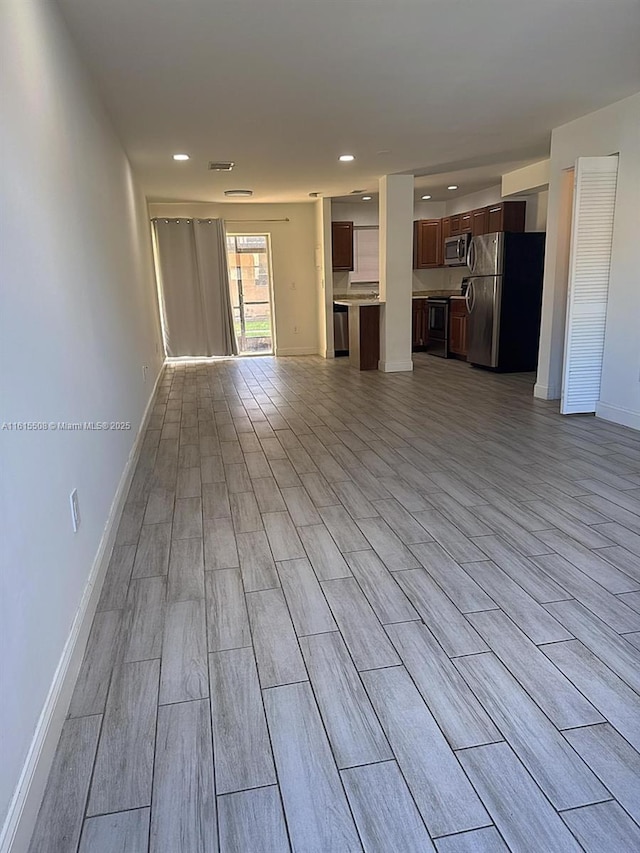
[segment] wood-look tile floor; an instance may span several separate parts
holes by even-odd
[[[31,847],[32,852],[251,853],[375,851],[456,853],[519,851],[640,851],[640,434],[590,417],[561,418],[556,405],[531,398],[532,376],[497,376],[421,354],[412,374],[358,373],[341,360],[259,358],[167,367],[161,382]]]

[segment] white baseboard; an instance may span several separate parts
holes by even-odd
[[[379,361],[378,366],[378,370],[384,372],[396,372],[413,371],[413,364],[412,359],[408,361],[394,362],[387,362]]]
[[[596,406],[596,416],[605,420],[629,427],[636,430],[640,430],[640,413],[635,411],[601,402],[598,402]]]
[[[561,395],[560,390],[552,386],[544,385],[540,383],[536,383],[534,386],[533,396],[536,398],[546,400],[551,400],[560,399]]]
[[[319,355],[317,347],[289,347],[285,348],[277,348],[275,353],[276,357],[285,356]]]
[[[116,535],[119,522],[138,459],[157,388],[164,369],[163,363],[155,382],[115,495],[79,606],[57,667],[0,835],[0,853],[23,853],[27,850],[35,825],[46,784],[82,661]]]

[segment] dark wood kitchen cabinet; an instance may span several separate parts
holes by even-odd
[[[426,349],[428,337],[428,310],[426,300],[421,298],[412,299],[412,351],[422,351]]]
[[[441,263],[444,263],[445,253],[445,247],[446,239],[451,236],[451,217],[446,217],[441,220],[442,225],[441,230],[441,239],[442,243],[441,256]]]
[[[455,236],[460,234],[460,214],[456,214],[449,217],[450,221],[450,232],[451,236]]]
[[[455,297],[450,300],[449,315],[449,354],[462,359],[466,359],[467,353],[467,311],[465,298]]]
[[[424,269],[442,266],[442,223],[440,219],[414,220],[414,269]]]
[[[372,304],[364,305],[355,302],[349,305],[349,362],[351,366],[359,370],[377,370],[380,356],[380,306]]]
[[[473,212],[471,211],[460,214],[460,229],[459,233],[472,233],[473,229]]]
[[[354,267],[353,242],[353,222],[341,221],[334,221],[332,224],[332,267],[334,271],[352,271]]]
[[[477,209],[472,212],[472,235],[475,236],[491,233],[488,227],[489,221],[488,208],[483,208]]]
[[[483,233],[508,232],[524,232],[525,228],[526,205],[526,201],[507,201],[492,205],[487,208],[487,230]]]

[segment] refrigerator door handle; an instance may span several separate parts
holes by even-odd
[[[467,265],[473,274],[474,270],[476,252],[473,237],[470,242],[468,251],[467,256]]]
[[[473,297],[473,283],[471,280],[468,284],[467,290],[465,296],[465,300],[468,314],[470,315],[472,313],[474,300]]]

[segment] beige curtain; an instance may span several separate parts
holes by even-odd
[[[152,220],[154,232],[156,265],[163,316],[166,352],[168,356],[223,356],[234,355],[238,352],[234,329],[230,295],[224,222],[220,219],[157,218]]]

